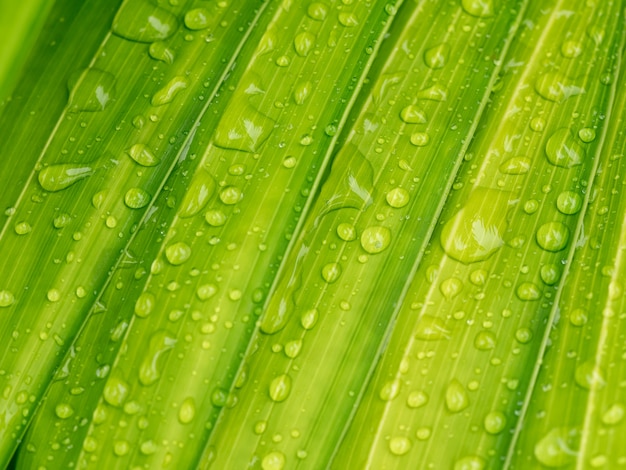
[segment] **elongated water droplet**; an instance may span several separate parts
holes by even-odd
[[[571,97],[585,93],[585,89],[573,84],[571,80],[555,72],[549,72],[540,76],[535,83],[535,89],[540,96],[550,101],[557,102],[561,102]]]
[[[152,167],[157,165],[160,163],[160,159],[144,144],[136,144],[125,151],[134,161],[140,165],[147,167]]]
[[[174,335],[167,331],[159,330],[151,336],[145,356],[139,368],[138,377],[141,384],[148,386],[156,382],[161,377],[160,364],[160,359],[163,355],[174,347],[177,341]]]
[[[196,408],[195,401],[193,397],[186,397],[180,406],[178,414],[178,419],[181,424],[188,424],[193,421],[196,413]]]
[[[379,396],[381,400],[386,401],[390,401],[394,399],[398,396],[400,392],[400,388],[401,384],[399,380],[393,380],[385,383],[381,388],[379,392]]]
[[[297,84],[294,90],[293,95],[294,100],[297,104],[302,105],[306,100],[310,94],[312,90],[313,86],[310,81],[305,81]]]
[[[521,175],[526,173],[530,170],[531,162],[530,158],[526,157],[513,157],[503,162],[499,167],[499,171],[505,174]]]
[[[464,263],[470,263],[485,260],[504,244],[503,235],[508,224],[507,213],[510,206],[514,201],[512,193],[492,189],[478,188],[472,192],[463,208],[444,225],[440,238],[442,246],[448,256]],[[488,205],[485,201],[489,201]]]
[[[199,170],[194,176],[181,205],[181,208],[179,212],[180,217],[184,218],[191,217],[199,213],[204,208],[215,191],[215,181],[206,171]]]
[[[422,90],[418,92],[417,97],[420,99],[422,99],[441,102],[446,101],[448,93],[447,88],[442,85],[437,83],[428,88]]]
[[[54,192],[63,190],[80,180],[92,175],[94,171],[92,167],[88,166],[73,164],[56,164],[44,167],[38,174],[38,180],[42,188],[47,191]]]
[[[424,54],[424,60],[427,66],[433,69],[443,68],[446,64],[450,49],[449,45],[445,43],[441,44],[426,50]]]
[[[103,399],[110,405],[116,407],[121,407],[126,399],[130,391],[128,383],[119,377],[112,375],[107,381],[103,391]]]
[[[318,320],[319,314],[317,309],[312,309],[304,312],[301,317],[300,322],[302,327],[306,330],[310,330],[314,327]]]
[[[493,4],[493,0],[462,0],[462,6],[465,11],[469,14],[473,16],[481,18],[485,18],[493,16],[494,12]]]
[[[161,41],[157,41],[150,44],[149,49],[149,54],[153,59],[161,61],[171,65],[174,62],[175,54],[173,50],[167,46],[165,42]]]
[[[169,38],[176,30],[178,26],[178,22],[175,16],[167,11],[153,4],[147,0],[130,0],[123,2],[114,19],[112,29],[113,33],[126,39],[133,41],[149,43]]]
[[[450,338],[450,331],[445,326],[442,320],[432,315],[424,314],[420,318],[415,330],[415,339],[424,340],[428,341],[446,339]]]
[[[188,80],[184,77],[180,76],[176,76],[169,81],[165,86],[156,92],[153,96],[150,103],[154,106],[161,106],[169,103],[173,101],[176,95],[188,87]]]
[[[267,139],[274,128],[275,122],[259,112],[251,106],[242,102],[237,99],[235,103],[231,103],[222,117],[215,132],[215,145],[223,148],[239,150],[250,152],[256,152]]]
[[[578,455],[579,449],[580,433],[576,428],[558,427],[551,430],[538,441],[534,448],[534,454],[537,460],[542,464],[548,467],[562,467],[574,463]]]
[[[556,252],[562,250],[566,247],[569,240],[569,230],[567,226],[560,222],[548,222],[539,227],[536,236],[536,240],[540,247],[547,251]]]
[[[291,390],[291,378],[287,374],[283,374],[276,377],[270,382],[269,389],[269,395],[272,400],[276,402],[281,402],[285,400],[289,395]]]
[[[148,316],[153,310],[155,306],[156,302],[156,298],[153,293],[147,292],[143,292],[137,299],[135,303],[134,312],[138,317],[144,318]]]
[[[401,110],[400,115],[401,119],[406,123],[413,124],[422,124],[427,122],[427,118],[425,112],[420,108],[415,105],[408,105]]]
[[[200,7],[189,10],[185,14],[184,19],[184,23],[187,28],[191,30],[201,30],[207,28],[210,24],[210,19],[211,15],[209,11],[205,8]]]
[[[115,97],[115,78],[111,73],[93,68],[89,68],[71,75],[68,83],[68,87],[70,92],[69,101],[69,110],[73,112],[94,112],[104,110],[109,102]]]
[[[295,36],[294,42],[294,48],[297,54],[302,57],[306,57],[311,51],[315,45],[316,37],[313,33],[309,32],[303,32]]]
[[[463,385],[457,380],[453,379],[448,385],[445,394],[445,401],[447,409],[451,412],[454,413],[460,412],[469,406],[469,397]]]

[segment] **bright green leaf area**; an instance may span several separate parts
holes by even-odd
[[[626,329],[624,156],[626,148],[625,2],[596,0],[75,0],[0,2],[0,445],[0,468],[257,469],[614,469],[626,467]]]

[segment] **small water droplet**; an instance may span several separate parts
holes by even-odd
[[[113,33],[119,36],[132,41],[151,43],[160,40],[169,38],[176,30],[178,26],[178,22],[175,16],[167,11],[153,4],[147,0],[133,0],[122,3],[114,19],[112,29]]]
[[[367,253],[376,254],[385,250],[389,245],[391,241],[391,232],[387,227],[377,226],[373,226],[365,229],[363,231],[360,238],[360,242],[362,247]]]
[[[161,106],[172,102],[178,93],[187,88],[189,84],[187,78],[180,76],[175,76],[163,87],[152,96],[151,101],[152,106]]]
[[[543,282],[548,285],[553,285],[557,283],[560,278],[561,274],[561,270],[558,265],[552,264],[547,264],[542,266],[540,270],[540,276]]]
[[[542,464],[548,467],[562,467],[576,462],[578,453],[580,437],[580,433],[576,428],[558,427],[551,430],[538,441],[534,448],[534,454],[537,460]]]
[[[311,309],[304,312],[301,317],[300,322],[302,327],[306,330],[310,330],[314,327],[317,322],[319,315],[317,309]]]
[[[272,400],[276,402],[281,402],[285,400],[289,395],[291,390],[291,378],[287,374],[283,374],[276,377],[270,382],[269,389],[269,395]]]
[[[160,163],[160,159],[154,155],[154,154],[146,145],[142,144],[135,144],[126,150],[127,155],[140,165],[147,167],[152,167],[157,165]]]
[[[461,280],[455,277],[451,277],[443,281],[440,285],[440,290],[442,294],[445,298],[449,300],[457,296],[463,288],[463,284]]]
[[[407,406],[410,408],[418,408],[424,406],[428,401],[428,396],[424,391],[418,390],[420,391],[414,391],[410,392],[407,398]]]
[[[293,340],[286,343],[284,347],[284,352],[286,356],[290,358],[294,358],[298,356],[301,350],[302,346],[302,340],[298,339],[299,340]]]
[[[144,318],[148,316],[153,310],[155,306],[156,302],[156,298],[153,293],[147,292],[143,292],[136,301],[134,309],[134,313],[139,317]]]
[[[441,44],[426,50],[424,54],[424,60],[427,66],[433,69],[437,69],[445,67],[450,50],[450,46],[446,43]]]
[[[332,283],[336,282],[339,278],[342,271],[340,263],[329,263],[324,265],[321,271],[322,278],[328,283]]]
[[[583,142],[588,143],[592,142],[596,137],[596,132],[594,129],[590,128],[581,128],[578,133],[579,138],[583,141]]]
[[[188,424],[193,421],[195,416],[196,412],[195,400],[191,397],[186,397],[183,401],[180,406],[178,414],[178,419],[181,424]]]
[[[493,332],[484,330],[477,333],[474,339],[474,346],[479,350],[485,351],[494,349],[496,345],[496,336]]]
[[[540,76],[535,83],[535,89],[540,96],[550,101],[557,102],[561,102],[573,96],[576,96],[585,93],[585,89],[573,84],[571,80],[555,72],[548,72]]]
[[[200,7],[192,9],[186,12],[184,16],[184,23],[187,28],[191,30],[199,30],[206,29],[210,24],[211,13],[205,8]]]
[[[176,266],[180,265],[187,261],[191,255],[191,248],[184,242],[178,242],[168,246],[165,250],[165,256],[169,263]]]
[[[547,251],[556,252],[562,250],[566,247],[569,240],[569,230],[566,225],[560,222],[548,222],[539,227],[536,234],[536,239],[539,246]]]
[[[424,132],[416,132],[410,135],[410,143],[418,147],[423,147],[429,144],[430,138],[428,134]]]
[[[356,239],[357,235],[355,227],[351,224],[347,223],[340,223],[337,227],[336,231],[339,238],[345,241],[352,241]]]
[[[542,132],[545,128],[546,124],[545,119],[544,119],[540,117],[534,117],[530,122],[530,127],[533,131],[538,132]]]
[[[411,445],[411,441],[407,437],[401,436],[395,436],[390,439],[389,444],[389,449],[392,454],[400,456],[405,454],[410,451]]]
[[[55,412],[56,416],[60,419],[66,419],[70,417],[74,414],[74,410],[71,405],[64,403],[59,403],[55,408]]]
[[[484,427],[486,431],[490,434],[498,434],[503,431],[506,425],[506,416],[502,412],[498,411],[491,411],[485,416],[484,423]]]
[[[445,394],[445,401],[447,409],[451,412],[454,413],[460,412],[469,406],[469,397],[463,385],[457,380],[453,379],[447,386]]]
[[[239,188],[235,186],[226,186],[220,191],[219,196],[221,202],[227,205],[233,205],[240,201],[243,197],[243,194]]]
[[[529,301],[538,300],[541,296],[541,292],[537,285],[531,282],[523,282],[516,288],[516,293],[519,299],[525,301]]]
[[[124,201],[127,207],[134,209],[139,209],[145,207],[149,203],[151,199],[151,195],[143,189],[139,188],[130,188],[126,193],[124,197]]]
[[[340,12],[338,16],[339,23],[344,26],[347,27],[353,27],[358,26],[359,22],[358,18],[354,13],[350,12]]]

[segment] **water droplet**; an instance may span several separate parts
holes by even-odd
[[[529,301],[538,300],[541,296],[541,292],[537,285],[531,282],[522,282],[517,288],[516,293],[519,299],[525,301]]]
[[[222,148],[238,150],[249,152],[256,152],[267,139],[274,128],[275,122],[271,119],[259,112],[250,105],[239,100],[234,100],[228,107],[219,123],[215,132],[214,141],[215,145]]]
[[[72,407],[68,404],[64,403],[61,403],[55,406],[55,413],[58,418],[61,419],[66,419],[70,417],[74,414],[74,411]]]
[[[153,59],[161,61],[171,65],[174,61],[175,55],[173,50],[167,46],[165,42],[161,41],[157,41],[150,44],[149,49],[149,54]]]
[[[606,384],[602,370],[592,361],[586,361],[577,367],[575,373],[575,382],[581,387],[588,390],[604,387]]]
[[[531,200],[526,201],[524,205],[524,211],[528,214],[532,214],[536,212],[538,210],[539,206],[539,201],[538,201],[534,199],[529,199]]]
[[[539,117],[535,117],[537,118],[533,118],[530,122],[530,127],[533,131],[538,132],[542,132],[545,128],[546,122],[543,118]]]
[[[485,466],[485,462],[483,458],[476,456],[466,456],[456,461],[454,466],[454,470],[484,470]]]
[[[110,405],[116,407],[121,407],[126,399],[130,391],[128,383],[116,376],[112,375],[107,381],[103,391],[103,399]]]
[[[582,197],[578,193],[571,191],[565,191],[560,193],[557,199],[557,207],[560,212],[564,214],[569,215],[575,214],[581,210],[582,206]]]
[[[160,378],[161,374],[159,367],[160,358],[167,352],[173,348],[177,341],[175,336],[168,332],[163,330],[158,330],[151,336],[147,350],[138,372],[138,376],[140,383],[146,386],[152,385]]]
[[[306,101],[312,90],[313,86],[310,81],[299,82],[296,86],[293,93],[293,97],[296,104],[301,105]]]
[[[206,28],[210,25],[210,21],[211,13],[205,8],[200,7],[192,9],[186,12],[184,18],[184,23],[187,28],[191,30],[201,30]]]
[[[153,4],[147,0],[131,0],[123,3],[119,9],[113,22],[112,29],[113,33],[126,39],[133,41],[150,43],[169,38],[176,30],[178,26],[178,22],[175,16],[167,11]]]
[[[104,110],[107,105],[115,96],[115,77],[110,73],[94,68],[90,68],[75,73],[71,75],[68,81],[69,97],[69,110],[73,112],[95,112]]]
[[[151,101],[152,106],[161,106],[172,102],[177,94],[188,87],[188,80],[184,77],[180,76],[176,76],[169,81],[164,87],[159,90],[152,96]]]
[[[381,388],[379,392],[379,396],[381,400],[386,401],[390,401],[396,398],[399,394],[401,385],[399,380],[393,380],[385,383]]]
[[[422,90],[418,92],[417,97],[420,99],[422,99],[441,102],[446,101],[448,93],[447,89],[442,85],[440,84],[436,84],[428,88]]]
[[[587,323],[588,317],[587,311],[581,308],[577,308],[570,312],[569,317],[570,322],[572,325],[580,327]]]
[[[415,337],[416,339],[429,341],[445,339],[449,339],[450,331],[445,326],[442,320],[432,315],[425,314],[420,317],[415,330]]]
[[[53,223],[54,228],[59,229],[64,227],[68,225],[71,221],[71,216],[66,213],[62,213],[60,214],[54,218]]]
[[[262,470],[281,470],[285,467],[286,459],[284,454],[278,451],[274,451],[265,455],[262,460],[261,465]]]
[[[389,444],[389,450],[395,455],[403,455],[410,451],[411,445],[411,441],[407,437],[399,436],[395,436],[390,439]]]
[[[579,138],[583,141],[583,142],[588,143],[592,142],[596,137],[596,132],[594,129],[590,128],[581,128],[578,133]]]
[[[620,423],[623,419],[626,411],[623,405],[619,403],[615,403],[608,408],[602,415],[602,422],[607,425],[614,425]]]
[[[585,89],[575,85],[567,78],[555,72],[549,72],[540,76],[535,83],[535,89],[540,96],[550,101],[557,102],[561,102],[573,96],[576,96],[585,93]]]
[[[357,235],[355,227],[351,224],[347,223],[340,223],[337,227],[336,231],[339,238],[345,241],[352,241],[356,239]]]
[[[453,277],[445,280],[440,284],[440,290],[442,294],[445,298],[449,300],[453,298],[459,294],[463,287],[462,281],[457,278]]]
[[[541,438],[534,447],[534,454],[537,460],[542,464],[548,467],[562,467],[576,462],[578,453],[580,434],[578,430],[574,428],[561,427],[554,428]]]
[[[207,300],[212,297],[217,293],[217,286],[214,284],[208,283],[210,284],[204,284],[198,287],[196,291],[196,294],[199,300],[203,301]]]
[[[463,385],[457,380],[453,379],[448,385],[445,394],[445,401],[447,409],[451,412],[454,413],[460,412],[469,406],[469,397]]]
[[[130,188],[126,193],[124,197],[124,201],[127,207],[134,209],[139,209],[145,207],[149,203],[151,199],[151,195],[143,189],[139,188]]]
[[[222,211],[218,210],[210,210],[205,213],[205,219],[208,224],[214,227],[218,227],[224,225],[226,221],[226,215]]]
[[[46,295],[47,299],[51,302],[57,302],[61,299],[61,294],[59,290],[55,288],[48,290],[47,294]]]
[[[311,309],[306,311],[302,314],[300,322],[302,327],[306,330],[310,330],[314,327],[317,322],[319,315],[317,309]]]
[[[195,401],[192,397],[188,397],[183,400],[180,406],[178,414],[178,419],[181,424],[189,424],[194,419],[196,411]]]
[[[505,174],[510,174],[517,175],[526,174],[530,170],[531,162],[530,158],[526,157],[513,157],[503,162],[499,167],[499,171]]]
[[[340,12],[338,16],[339,23],[344,26],[347,27],[354,27],[358,25],[359,23],[358,17],[353,13],[351,12]]]
[[[400,114],[401,120],[408,124],[423,124],[427,122],[427,117],[424,111],[420,108],[415,105],[408,105],[401,110]]]
[[[85,452],[91,453],[96,451],[97,449],[97,442],[94,438],[90,436],[86,436],[83,442],[83,446],[82,447]]]
[[[269,395],[272,400],[276,402],[281,402],[285,400],[289,395],[291,390],[291,378],[287,374],[283,374],[274,378],[271,382],[269,386]]]
[[[485,18],[493,16],[494,12],[493,4],[493,0],[462,0],[462,6],[465,12],[473,16],[480,18]]]
[[[426,50],[424,54],[424,60],[427,66],[433,69],[437,69],[442,68],[445,66],[450,50],[449,44],[443,43],[441,44]]]
[[[308,5],[307,12],[308,16],[313,19],[317,21],[323,21],[326,17],[328,13],[328,7],[326,4],[318,2],[314,2]]]
[[[38,181],[43,189],[50,192],[54,192],[63,190],[80,180],[92,175],[93,171],[92,167],[88,166],[73,164],[56,164],[44,167],[38,174]]]
[[[371,165],[359,151],[353,145],[343,146],[341,152],[355,152],[354,158],[363,158],[364,164],[359,165],[356,169],[352,167],[336,172],[331,172],[331,175],[324,185],[324,190],[328,189],[331,193],[326,199],[326,203],[323,209],[322,215],[331,211],[349,207],[350,208],[361,209],[372,204],[373,180],[373,169]]]
[[[293,340],[286,343],[284,347],[284,352],[286,356],[290,358],[294,358],[298,356],[301,350],[302,346],[302,340],[298,339],[299,340]]]
[[[221,202],[227,205],[233,205],[240,201],[244,197],[239,187],[233,186],[226,186],[220,191],[219,196]]]
[[[503,431],[506,425],[506,416],[502,412],[498,411],[491,411],[485,416],[484,423],[484,427],[486,431],[490,434],[498,434]]]
[[[410,197],[408,191],[402,188],[395,188],[391,190],[386,194],[386,200],[388,204],[392,207],[396,208],[400,208],[406,206],[409,202]]]
[[[428,396],[425,392],[421,391],[414,391],[410,392],[407,398],[407,406],[411,408],[418,408],[425,405],[428,401]]]
[[[294,39],[294,47],[297,54],[302,57],[306,57],[311,51],[315,43],[316,37],[313,33],[309,32],[302,32],[297,35]]]
[[[168,261],[173,265],[177,266],[182,264],[188,260],[191,255],[191,248],[184,242],[178,242],[168,246],[165,250],[165,256]]]
[[[543,282],[548,285],[552,285],[556,284],[559,280],[561,275],[561,270],[558,265],[552,264],[547,264],[542,266],[540,270],[540,275]]]
[[[569,240],[569,230],[567,226],[560,222],[548,222],[539,227],[536,234],[536,240],[540,247],[547,251],[556,252],[562,250],[566,247]]]
[[[575,58],[579,56],[582,52],[583,48],[581,43],[577,41],[569,40],[563,42],[561,46],[561,53],[564,57],[569,58]]]
[[[474,346],[479,350],[484,351],[494,349],[496,345],[496,336],[493,332],[489,331],[484,331],[484,330],[477,333],[474,339]]]
[[[341,267],[339,263],[329,263],[324,265],[321,271],[321,274],[324,280],[329,283],[333,283],[337,281],[340,276],[342,271]]]
[[[428,134],[424,132],[416,132],[411,134],[410,139],[411,144],[412,144],[418,147],[423,147],[429,144],[430,138]]]
[[[179,211],[179,216],[183,218],[191,217],[197,214],[205,207],[215,190],[215,181],[207,172],[200,170],[197,171],[189,185]]]
[[[14,304],[15,300],[14,294],[11,292],[7,290],[0,290],[0,308],[5,308],[10,306]]]
[[[464,207],[460,210],[444,225],[440,239],[443,248],[447,255],[466,264],[484,260],[504,245],[503,234],[506,230],[508,222],[507,217],[507,211],[514,200],[511,193],[485,188],[477,188],[468,198]],[[484,201],[490,201],[488,205]]]
[[[157,444],[153,441],[152,440],[148,440],[141,443],[140,448],[140,452],[144,455],[150,455],[154,454],[157,450],[158,448]]]
[[[160,159],[154,155],[154,154],[146,145],[142,144],[136,144],[125,151],[134,161],[140,165],[147,167],[152,167],[157,165],[160,163]]]
[[[360,238],[360,242],[362,247],[367,253],[376,254],[385,250],[389,245],[391,241],[391,232],[388,228],[380,226],[373,226],[365,229],[363,231]]]
[[[147,292],[143,292],[136,301],[134,309],[134,313],[139,317],[144,318],[148,316],[152,312],[154,308],[156,303],[156,299],[153,293]]]

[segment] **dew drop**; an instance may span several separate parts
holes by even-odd
[[[474,345],[477,349],[482,351],[491,350],[495,348],[496,344],[496,336],[493,332],[489,331],[481,331],[476,334],[474,341]]]
[[[409,203],[410,196],[407,190],[400,188],[395,188],[391,190],[386,194],[386,200],[388,204],[392,207],[397,208],[401,208],[405,206]]]
[[[530,169],[531,163],[530,158],[526,157],[513,157],[503,162],[499,167],[499,171],[505,174],[519,175],[528,173]]]
[[[168,332],[163,330],[159,330],[151,335],[147,350],[139,368],[138,374],[139,382],[145,386],[153,385],[161,377],[161,372],[159,368],[160,364],[160,359],[165,353],[173,348],[177,341],[175,336]]]
[[[400,456],[405,454],[410,451],[411,445],[411,441],[407,437],[399,436],[395,436],[390,439],[389,444],[389,449],[392,454]]]
[[[165,42],[161,41],[157,41],[150,44],[149,49],[149,54],[153,59],[161,61],[168,64],[172,64],[174,61],[175,55],[173,50],[167,46]]]
[[[531,301],[538,300],[541,296],[541,292],[537,285],[531,282],[523,282],[516,288],[516,293],[519,299],[525,301]]]
[[[436,84],[432,86],[422,90],[417,93],[417,98],[422,99],[441,102],[446,101],[448,93],[447,89],[443,85],[439,84]]]
[[[196,413],[196,408],[195,401],[192,397],[188,397],[183,400],[180,406],[178,413],[178,419],[181,424],[188,424],[192,422],[194,418]]]
[[[165,256],[169,263],[176,266],[180,265],[187,261],[191,255],[191,248],[184,242],[178,242],[168,246],[165,250]]]
[[[356,239],[357,235],[355,227],[351,224],[347,223],[340,223],[337,227],[336,231],[339,238],[345,241],[352,241]]]
[[[581,210],[582,206],[582,197],[578,193],[571,191],[563,191],[557,198],[557,207],[560,212],[567,215],[571,215],[575,214]]]
[[[581,308],[577,308],[570,312],[569,317],[570,323],[574,326],[580,327],[586,324],[588,320],[588,314],[586,310]]]
[[[274,451],[269,453],[264,456],[261,462],[261,466],[262,470],[283,470],[286,463],[286,457],[282,452]]]
[[[418,408],[424,406],[428,401],[428,396],[425,392],[421,391],[413,391],[409,393],[406,403],[409,408]]]
[[[301,317],[300,322],[302,327],[306,330],[310,330],[314,327],[317,322],[319,315],[317,309],[311,309],[304,312]]]
[[[179,216],[183,218],[191,217],[199,213],[204,208],[215,191],[215,181],[206,171],[197,171],[189,185],[179,212]]]
[[[139,209],[145,207],[149,203],[151,199],[151,195],[143,189],[139,188],[130,188],[126,193],[124,197],[124,202],[126,206],[132,209]]]
[[[67,188],[80,180],[92,175],[93,171],[92,167],[88,166],[72,164],[57,164],[44,167],[38,174],[38,180],[42,188],[47,191],[52,192],[60,191]]]
[[[380,226],[374,226],[364,229],[361,235],[360,242],[362,247],[367,253],[376,254],[385,250],[389,245],[391,241],[391,232],[388,228]]]
[[[402,121],[408,124],[423,124],[427,122],[427,118],[425,112],[420,108],[415,105],[408,105],[401,110],[400,115]]]
[[[581,43],[577,41],[569,40],[563,42],[561,46],[561,53],[564,57],[569,58],[575,58],[579,56],[582,52],[583,48]]]
[[[156,303],[156,299],[153,293],[147,292],[143,292],[138,298],[135,303],[134,312],[138,317],[143,318],[147,317],[153,310]]]
[[[152,106],[161,106],[172,102],[177,95],[183,90],[187,88],[189,84],[187,78],[180,76],[176,76],[169,81],[164,87],[159,90],[152,96],[151,101]]]
[[[302,32],[297,35],[294,39],[294,48],[297,54],[302,57],[306,57],[312,50],[315,43],[316,38],[314,34],[310,32]]]
[[[456,461],[453,470],[484,470],[486,464],[483,458],[476,456],[466,456]]]
[[[589,143],[596,139],[596,132],[594,129],[590,128],[581,128],[578,133],[579,138],[584,142]]]
[[[176,30],[178,26],[178,22],[175,16],[167,11],[153,4],[147,0],[131,0],[123,3],[119,9],[114,19],[112,29],[113,33],[119,36],[132,41],[151,43],[160,40],[169,38]]]
[[[308,5],[307,12],[308,16],[312,19],[318,21],[323,21],[326,17],[328,13],[328,7],[326,4],[318,2],[314,2]]]
[[[0,290],[0,308],[5,308],[10,306],[14,304],[15,300],[14,294],[11,292],[7,290]]]
[[[209,11],[205,8],[200,7],[192,9],[186,12],[184,16],[184,23],[187,28],[194,31],[199,30],[206,29],[210,24],[210,19],[211,15]]]
[[[569,240],[569,230],[567,226],[560,222],[548,222],[539,227],[536,234],[536,238],[538,245],[546,251],[555,252],[562,250],[566,247]]]
[[[411,133],[410,140],[411,144],[418,147],[423,147],[429,144],[430,140],[430,138],[428,134],[424,132],[416,132],[412,134]]]
[[[61,419],[66,419],[70,417],[74,414],[74,411],[71,405],[65,403],[61,403],[55,406],[55,413],[58,418]]]
[[[226,221],[226,215],[222,211],[218,210],[210,210],[205,213],[205,219],[208,224],[214,227],[218,227],[224,225]]]
[[[501,433],[504,429],[506,425],[506,416],[502,412],[498,411],[491,411],[485,416],[484,423],[484,427],[487,432],[494,435]]]
[[[305,81],[297,84],[295,87],[293,94],[293,98],[296,104],[301,105],[306,101],[312,90],[313,84],[309,81]]]
[[[103,391],[103,399],[110,405],[116,407],[121,407],[126,399],[130,391],[128,383],[116,376],[111,376],[107,381]]]
[[[445,394],[445,401],[447,409],[451,412],[454,413],[460,412],[469,406],[469,398],[467,392],[461,383],[458,380],[454,379],[448,384]]]
[[[347,27],[354,27],[358,25],[359,23],[358,17],[353,13],[351,12],[340,12],[338,16],[339,23],[344,26]]]
[[[227,205],[233,205],[240,201],[243,197],[241,190],[236,186],[226,186],[220,191],[219,196],[221,202]]]
[[[540,96],[550,101],[557,102],[561,102],[573,96],[576,96],[585,93],[585,89],[575,85],[567,78],[557,73],[549,72],[540,76],[535,83],[535,89]]]
[[[538,441],[534,448],[534,454],[537,460],[542,464],[548,467],[562,467],[576,462],[577,458],[580,438],[580,433],[576,428],[559,427],[551,430]]]
[[[262,114],[248,104],[244,104],[241,100],[236,100],[229,105],[223,116],[219,123],[215,132],[214,141],[215,145],[219,147],[250,152],[256,152],[267,139],[273,130],[275,123],[273,120]]]
[[[147,167],[152,167],[157,165],[160,163],[160,159],[154,155],[154,154],[146,145],[142,144],[136,144],[125,151],[134,161],[140,165]]]
[[[324,265],[321,272],[322,278],[328,283],[332,283],[336,282],[339,278],[342,272],[341,267],[339,263],[329,263]]]
[[[493,4],[493,0],[462,0],[462,6],[465,12],[473,16],[480,18],[485,18],[493,16],[494,12]]]
[[[302,340],[298,339],[299,340],[293,340],[286,343],[284,347],[284,352],[286,356],[293,359],[294,358],[298,356],[301,350],[302,346]]]
[[[381,400],[386,401],[390,401],[396,398],[400,391],[400,380],[393,380],[385,383],[381,388],[379,392],[379,396]]]
[[[578,385],[583,388],[589,390],[605,387],[606,383],[602,370],[592,361],[586,361],[577,367],[575,373],[575,380]]]
[[[291,390],[291,378],[287,374],[283,374],[276,377],[270,382],[269,389],[269,395],[272,400],[276,402],[281,402],[285,400],[289,395]]]
[[[445,298],[449,300],[457,296],[463,288],[463,284],[461,280],[455,277],[451,277],[443,281],[440,285],[440,290],[442,294]]]
[[[443,43],[441,44],[426,50],[424,54],[424,60],[427,66],[433,69],[439,69],[444,67],[447,61],[450,50],[449,44]]]
[[[602,415],[602,422],[607,425],[615,425],[619,423],[623,420],[626,411],[623,405],[619,403],[615,403],[608,408]]]

